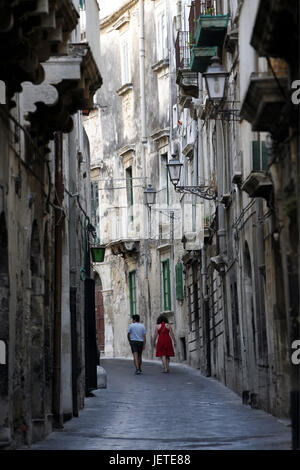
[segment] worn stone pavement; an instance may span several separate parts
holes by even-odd
[[[107,372],[107,388],[94,391],[94,397],[87,398],[78,418],[74,418],[65,424],[63,430],[51,433],[46,439],[31,446],[30,450],[193,450],[197,449],[214,450],[290,450],[290,429],[288,421],[278,419],[260,410],[251,409],[248,405],[243,405],[240,397],[215,380],[201,376],[199,372],[185,365],[172,363],[169,374],[162,373],[160,363],[155,361],[144,361],[142,375],[134,375],[133,361],[122,359],[101,359],[101,365]]]

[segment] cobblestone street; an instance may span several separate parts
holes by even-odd
[[[85,406],[77,418],[65,423],[64,430],[51,433],[46,439],[31,446],[31,450],[183,450],[207,449],[216,450],[287,450],[291,449],[290,438],[290,429],[288,421],[278,419],[260,410],[253,409],[243,404],[241,398],[213,379],[201,376],[199,372],[187,366],[171,363],[170,374],[163,374],[160,363],[153,361],[144,361],[142,375],[135,376],[132,361],[121,359],[101,359],[101,365],[107,373],[107,388],[95,390],[94,396],[86,399]]]

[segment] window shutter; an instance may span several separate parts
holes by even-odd
[[[164,306],[164,310],[171,310],[171,299],[170,278],[169,259],[168,259],[162,263],[163,269],[163,294]]]
[[[268,156],[267,149],[265,141],[252,141],[252,157],[253,165],[252,170],[255,171],[267,171],[268,167]]]
[[[252,151],[253,167],[253,171],[259,171],[261,170],[260,159],[260,142],[258,141],[252,141]]]
[[[182,263],[179,262],[176,266],[176,296],[177,300],[182,300],[184,299],[183,290],[183,270]]]
[[[130,72],[129,51],[129,45],[128,38],[124,38],[121,43],[121,75],[122,85],[130,82]]]
[[[167,274],[168,290],[168,310],[171,310],[171,296],[170,279],[170,275],[169,258],[167,261]]]
[[[267,171],[268,169],[268,154],[266,145],[265,141],[262,141],[262,169],[263,171]]]
[[[131,316],[135,315],[137,313],[136,308],[136,271],[133,271],[129,273],[129,283],[130,303],[130,312]]]

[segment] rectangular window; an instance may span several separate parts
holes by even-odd
[[[157,60],[159,61],[166,58],[167,54],[167,37],[166,22],[166,18],[164,12],[162,12],[158,15],[156,23],[156,32],[157,54]]]
[[[129,274],[129,283],[130,303],[130,312],[131,316],[137,314],[136,297],[136,271],[131,271]]]
[[[267,171],[268,165],[268,157],[266,145],[265,141],[252,141],[252,156],[253,168],[252,166],[253,171]]]
[[[100,220],[99,215],[99,198],[98,181],[92,181],[91,184],[91,214],[92,224],[95,226],[98,238],[98,243],[99,241],[99,228],[100,230],[99,224]]]
[[[166,260],[162,262],[163,272],[163,303],[164,309],[165,311],[170,310],[171,310],[171,298],[170,277],[170,272],[169,259]]]
[[[174,105],[173,106],[173,128],[177,128],[178,124],[178,111],[177,104],[176,104]]]
[[[166,197],[164,202],[168,205],[169,205],[169,179],[167,163],[168,163],[168,154],[166,153],[161,155],[161,160],[160,179],[160,189],[166,190],[165,191]]]
[[[176,299],[178,300],[182,300],[184,299],[183,286],[183,269],[182,264],[180,261],[176,266]]]
[[[133,221],[133,187],[132,172],[132,168],[130,167],[126,169],[126,179],[127,199],[127,203],[129,214],[130,221]]]
[[[120,51],[121,49],[121,75],[122,85],[127,84],[131,82],[130,65],[129,47],[129,43],[127,35],[121,39]]]

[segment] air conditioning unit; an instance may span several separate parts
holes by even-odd
[[[182,240],[184,248],[186,251],[199,250],[202,248],[200,240],[197,232],[185,232],[183,237]]]

